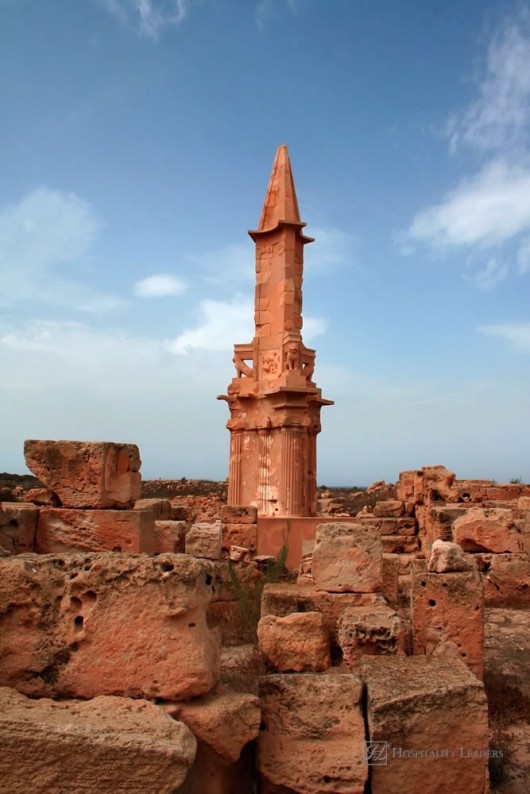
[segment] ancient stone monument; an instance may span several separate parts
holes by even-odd
[[[233,358],[236,374],[229,385],[227,395],[218,396],[228,402],[230,417],[226,427],[231,430],[228,505],[255,505],[262,516],[317,516],[316,479],[316,437],[320,428],[320,406],[334,404],[322,398],[321,391],[313,381],[315,351],[306,347],[302,340],[302,290],[304,245],[314,241],[302,232],[306,224],[301,222],[287,146],[280,146],[277,151],[258,228],[249,232],[256,245],[255,333],[252,343],[235,345]]]

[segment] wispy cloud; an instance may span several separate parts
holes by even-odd
[[[524,353],[530,353],[530,322],[523,322],[519,323],[503,323],[479,326],[478,331],[482,334],[489,336],[500,338],[508,342],[517,350]]]
[[[0,209],[0,300],[6,305],[25,300],[37,300],[42,302],[74,308],[85,311],[100,311],[119,305],[122,300],[101,292],[84,283],[80,277],[80,266],[86,263],[101,223],[94,213],[89,203],[74,194],[41,188],[29,192],[19,203]]]
[[[528,145],[530,129],[530,9],[523,5],[516,16],[506,20],[492,37],[487,52],[485,69],[478,81],[478,96],[462,113],[453,115],[446,126],[452,151],[464,144],[482,151],[511,148],[524,148]]]
[[[186,282],[181,278],[168,274],[156,274],[140,280],[135,283],[134,288],[134,292],[137,297],[148,298],[179,296],[185,292],[187,288]]]
[[[423,245],[440,254],[460,248],[473,255],[475,261],[482,262],[471,279],[481,288],[490,289],[505,279],[511,271],[521,276],[530,270],[530,254],[527,234],[530,230],[530,7],[520,6],[516,15],[506,19],[492,37],[487,52],[483,69],[477,80],[478,96],[463,111],[452,116],[447,125],[447,135],[451,152],[468,146],[483,161],[478,171],[464,178],[437,203],[420,210],[414,217],[407,231],[401,238],[403,252],[408,253],[418,245]]]
[[[263,29],[268,20],[272,18],[277,13],[282,13],[285,9],[289,10],[293,15],[299,12],[301,0],[260,0],[256,3],[255,10],[255,18],[258,28]]]
[[[178,27],[189,14],[195,0],[99,0],[100,4],[122,24],[135,28],[138,34],[156,41],[165,29]]]

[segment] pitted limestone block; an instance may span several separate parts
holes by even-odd
[[[331,593],[317,590],[310,582],[299,582],[295,583],[283,582],[282,583],[266,584],[263,590],[261,604],[261,616],[272,615],[282,617],[293,613],[308,612],[318,612],[322,614],[325,627],[333,644],[336,645],[337,637],[337,621],[344,610],[349,607],[364,606],[372,606],[385,603],[381,594],[367,593]]]
[[[250,505],[246,506],[238,505],[225,505],[221,508],[220,517],[222,522],[228,524],[257,524],[257,507]]]
[[[373,513],[375,517],[387,518],[403,516],[405,512],[404,503],[400,500],[381,500],[374,505]]]
[[[365,655],[403,655],[405,651],[405,633],[401,622],[396,612],[386,605],[375,607],[365,607],[349,608],[344,611],[338,621],[338,641],[343,653],[343,658],[346,668],[351,671],[356,670],[359,665],[361,657]]]
[[[257,524],[247,523],[230,523],[222,525],[222,548],[226,550],[233,546],[241,546],[253,552],[257,549]]]
[[[12,794],[63,794],[70,791],[79,794],[113,794],[137,791],[148,794],[172,794],[182,784],[195,757],[197,742],[185,724],[173,720],[151,702],[104,695],[88,701],[59,701],[44,699],[31,700],[9,688],[0,688],[0,790]]]
[[[186,536],[185,543],[186,554],[196,557],[214,560],[218,560],[221,556],[222,546],[222,526],[220,520],[213,523],[199,523],[192,525]]]
[[[187,526],[186,521],[160,520],[154,522],[154,554],[167,553],[180,553],[184,552],[185,546],[185,538]]]
[[[520,552],[530,551],[530,529],[526,521],[518,519],[510,509],[496,508],[483,508],[475,507],[469,509],[465,515],[455,520],[452,530],[453,538],[465,551],[502,553],[511,552],[515,553]]]
[[[213,571],[210,564],[185,555],[169,554],[153,557],[111,553],[96,554],[22,555],[0,560],[0,685],[12,686],[30,696],[78,697],[89,698],[102,694],[117,694],[127,697],[161,698],[177,700],[199,696],[209,692],[219,679],[220,635],[209,629],[206,620],[207,606],[212,594]]]
[[[33,504],[14,502],[0,502],[0,546],[10,553],[16,554],[32,552],[34,549],[38,510]]]
[[[150,510],[153,512],[155,521],[160,521],[171,520],[171,502],[169,499],[147,498],[137,499],[134,505],[134,509],[145,510]]]
[[[382,545],[378,530],[366,522],[355,524],[337,523],[322,524],[317,527],[315,547],[313,552],[312,573],[316,589],[330,592],[379,592],[382,587]]]
[[[305,674],[280,674],[263,676],[260,685],[260,697],[262,708],[262,726],[258,738],[257,764],[260,775],[266,784],[277,785],[280,790],[300,794],[334,794],[339,791],[345,794],[363,794],[367,776],[367,766],[364,756],[365,729],[361,705],[361,682],[355,674]]]
[[[292,613],[284,617],[280,617],[269,615],[263,616],[259,622],[257,631],[260,650],[269,667],[279,672],[318,672],[330,668],[330,642],[322,614],[318,612],[306,612],[304,613]]]
[[[368,737],[373,755],[371,770],[371,791],[376,794],[443,794],[450,791],[483,794],[488,791],[487,778],[489,740],[486,697],[482,683],[459,661],[412,656],[403,658],[389,657],[362,657],[361,674],[367,694]]]
[[[435,540],[431,549],[431,553],[428,564],[428,571],[435,573],[459,572],[473,570],[475,569],[473,561],[466,556],[461,546],[455,543],[439,540]]]
[[[137,445],[106,442],[53,441],[49,440],[27,440],[24,445],[24,453],[27,466],[43,485],[51,489],[58,497],[63,507],[78,508],[130,508],[140,496],[141,484],[139,451]]]
[[[206,744],[227,762],[234,763],[239,759],[243,747],[258,736],[261,714],[259,698],[252,694],[229,691],[223,691],[184,703],[166,704],[164,708],[172,717],[183,722],[200,742]]]
[[[482,578],[477,571],[449,573],[432,573],[417,567],[412,573],[411,598],[411,615],[413,630],[413,652],[418,655],[447,654],[461,659],[481,679],[483,675],[484,611],[484,600]]]
[[[525,609],[530,609],[530,554],[495,554],[477,553],[472,556],[483,575],[485,606],[490,607],[507,607]]]
[[[35,545],[36,552],[43,554],[86,551],[90,552],[119,551],[135,554],[141,553],[152,554],[155,550],[155,526],[153,513],[149,510],[132,510],[96,509],[92,510],[63,508],[41,508],[39,512]]]

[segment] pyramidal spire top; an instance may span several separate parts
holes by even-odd
[[[277,150],[261,215],[257,231],[262,232],[271,230],[277,227],[280,222],[284,222],[305,225],[301,223],[298,205],[287,145],[280,145]]]

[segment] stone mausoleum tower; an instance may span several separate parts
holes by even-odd
[[[235,345],[233,362],[237,373],[228,388],[228,394],[218,397],[228,402],[230,417],[227,426],[230,431],[230,452],[228,505],[255,504],[261,516],[315,516],[317,512],[316,479],[316,437],[320,430],[320,408],[334,403],[321,397],[321,391],[313,381],[315,351],[304,346],[301,333],[302,315],[303,247],[314,240],[302,233],[306,223],[301,223],[287,146],[280,146],[277,151],[258,228],[249,232],[256,245],[255,335],[252,343]]]

